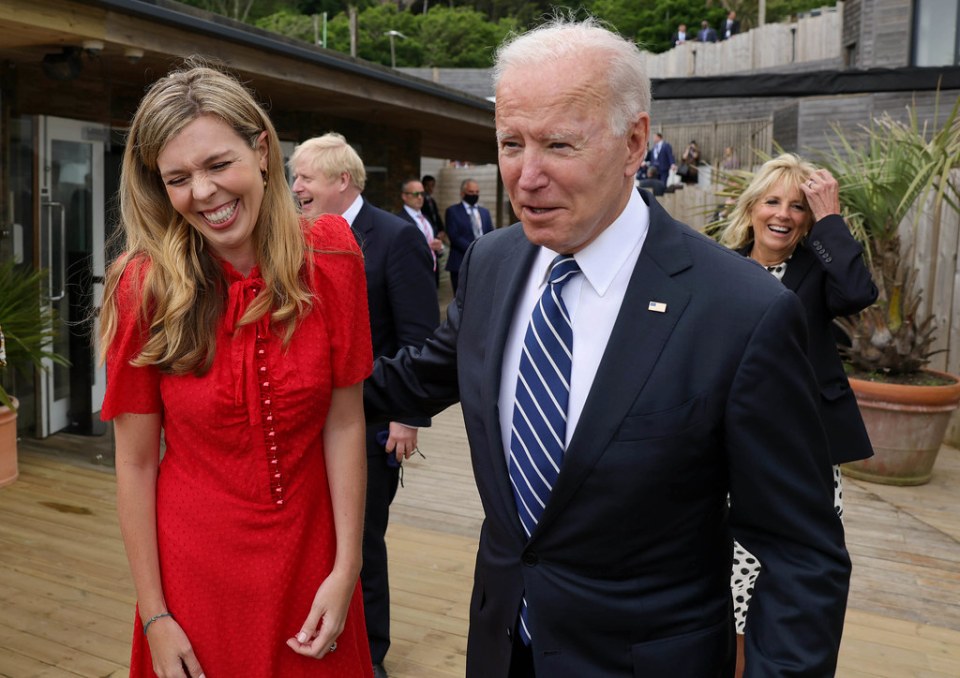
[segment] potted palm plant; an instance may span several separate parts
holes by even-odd
[[[864,244],[868,264],[880,294],[877,302],[857,315],[837,321],[848,336],[851,344],[840,349],[876,455],[872,458],[844,465],[844,472],[854,478],[889,484],[914,485],[928,482],[950,418],[960,401],[960,380],[955,376],[928,369],[937,330],[934,314],[923,311],[916,270],[911,262],[910,248],[901,241],[901,228],[914,226],[920,217],[931,219],[936,232],[945,210],[958,211],[958,191],[954,172],[960,165],[960,100],[942,123],[932,129],[920,125],[915,108],[910,107],[908,122],[900,122],[885,114],[866,127],[863,143],[855,144],[837,128],[836,140],[823,163],[840,183],[840,198],[852,231]]]
[[[53,351],[51,347],[55,332],[52,314],[47,305],[41,303],[43,272],[27,270],[11,261],[0,263],[0,376],[4,376],[3,371],[7,369],[15,369],[25,374],[31,374],[34,368],[44,369],[49,361],[67,365],[67,360]],[[0,384],[0,487],[12,483],[18,477],[17,458],[16,416],[17,400],[4,389],[5,378]]]

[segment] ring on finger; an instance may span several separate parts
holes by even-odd
[[[330,645],[328,649],[329,652],[333,652],[337,649],[337,645],[336,641],[335,641],[330,644]]]

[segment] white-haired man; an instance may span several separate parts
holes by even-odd
[[[499,167],[519,224],[477,239],[464,258],[458,292],[444,323],[422,350],[405,350],[392,360],[379,359],[364,391],[368,418],[401,412],[430,413],[460,400],[485,517],[478,551],[467,654],[467,677],[555,678],[718,677],[732,675],[734,651],[730,587],[731,532],[764,562],[747,628],[746,676],[833,676],[843,621],[850,567],[830,488],[830,463],[813,372],[806,358],[804,313],[796,297],[764,271],[676,221],[632,182],[645,152],[649,127],[649,84],[637,46],[590,22],[558,20],[515,39],[498,49],[495,73]]]

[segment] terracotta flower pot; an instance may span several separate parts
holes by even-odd
[[[919,485],[928,482],[951,415],[960,403],[960,380],[949,374],[928,370],[930,374],[953,380],[952,384],[937,386],[900,385],[850,378],[868,434],[874,449],[874,457],[843,465],[843,472],[853,478],[882,484],[901,485]]]
[[[18,478],[17,453],[17,431],[16,426],[17,412],[5,406],[0,406],[0,487],[13,483]],[[14,397],[13,401],[15,406],[19,403]]]

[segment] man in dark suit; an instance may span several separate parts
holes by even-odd
[[[362,197],[366,176],[362,160],[341,135],[330,133],[307,141],[298,146],[290,162],[295,178],[293,189],[300,202],[305,216],[315,217],[323,213],[341,214],[350,224],[359,242],[364,258],[374,356],[393,355],[403,346],[418,346],[439,324],[439,308],[433,277],[433,261],[422,231],[406,220],[373,206]],[[398,487],[400,461],[417,448],[417,427],[430,425],[429,417],[414,417],[367,426],[367,496],[363,541],[363,563],[360,577],[363,591],[366,622],[375,678],[387,678],[383,662],[390,644],[389,586],[385,538],[390,506]]]
[[[424,175],[421,180],[424,192],[422,211],[434,227],[434,232],[438,237],[444,230],[444,224],[440,214],[440,211],[433,194],[436,184],[436,179],[431,175]]]
[[[433,192],[436,185],[436,179],[431,175],[424,175],[421,180],[423,191],[423,203],[421,211],[427,218],[433,227],[434,237],[441,241],[441,250],[435,252],[438,262],[443,250],[442,245],[442,240],[444,237],[444,224],[440,214],[440,210],[433,196]],[[435,284],[439,288],[440,276],[440,266],[438,265],[435,270]]]
[[[701,23],[701,28],[697,35],[697,40],[701,42],[707,42],[714,43],[718,41],[717,32],[709,25],[708,21],[704,20]]]
[[[438,259],[443,250],[443,243],[437,236],[433,225],[423,210],[426,204],[426,194],[424,185],[414,177],[404,181],[401,186],[401,200],[404,206],[396,214],[402,218],[414,224],[422,233],[431,252],[435,277],[435,284],[439,285],[438,270]]]
[[[473,178],[467,178],[461,184],[460,193],[461,201],[447,208],[445,214],[446,231],[450,244],[450,250],[445,268],[449,273],[454,294],[458,290],[460,266],[467,249],[476,238],[493,230],[493,224],[489,210],[477,204],[479,199],[479,185]]]
[[[467,677],[553,678],[728,677],[734,665],[730,589],[732,535],[764,562],[747,625],[746,676],[833,676],[843,623],[850,567],[839,520],[833,509],[830,467],[813,372],[805,356],[806,330],[800,301],[762,269],[672,219],[649,195],[632,187],[649,134],[649,84],[637,46],[590,21],[575,24],[559,19],[501,46],[497,54],[496,119],[500,172],[520,223],[475,241],[464,259],[459,290],[445,322],[422,349],[404,349],[394,360],[379,359],[364,389],[367,415],[431,413],[460,401],[485,518],[479,541],[467,650]],[[630,64],[630,76],[611,81],[611,62]]]
[[[656,167],[659,178],[666,183],[669,176],[670,170],[676,166],[675,158],[670,144],[664,140],[662,133],[658,132],[654,134],[654,141],[653,145],[647,153],[644,160],[643,167],[644,171],[648,172],[650,167]]]
[[[736,16],[736,12],[731,10],[728,14],[727,18],[721,22],[719,30],[719,37],[720,41],[728,39],[734,35],[738,34],[740,30],[740,23]]]

